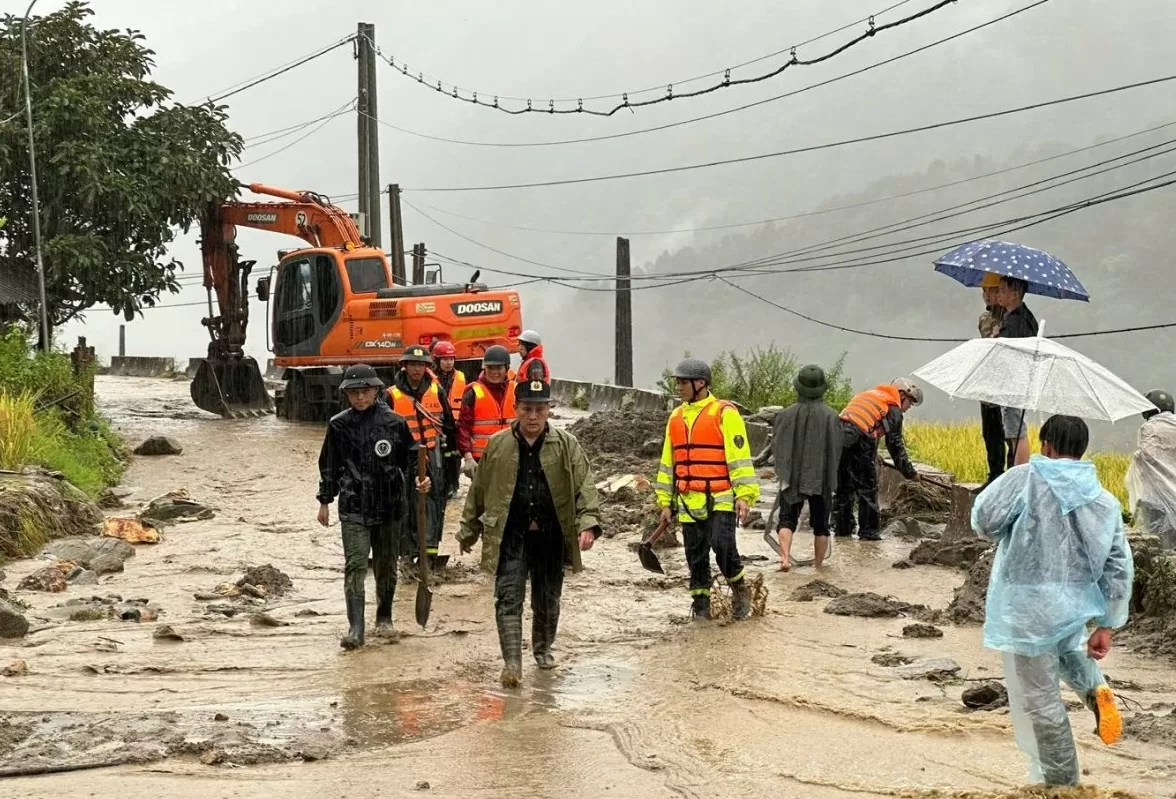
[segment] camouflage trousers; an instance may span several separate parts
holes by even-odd
[[[345,563],[344,594],[350,596],[363,596],[369,557],[370,553],[378,594],[382,586],[394,588],[397,580],[396,547],[402,524],[398,522],[387,522],[377,525],[365,525],[354,522],[342,521],[341,526]]]

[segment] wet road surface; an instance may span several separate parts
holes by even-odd
[[[870,659],[886,649],[916,657],[954,657],[969,680],[1000,677],[999,658],[980,646],[979,627],[945,627],[943,639],[905,640],[900,634],[910,619],[859,619],[823,614],[824,601],[788,602],[790,591],[815,577],[811,567],[781,574],[772,560],[753,561],[770,589],[767,616],[730,625],[684,623],[689,604],[682,550],[661,550],[665,578],[642,570],[625,537],[602,539],[585,557],[585,571],[567,578],[554,672],[540,672],[524,653],[524,687],[506,692],[496,685],[500,662],[493,618],[492,580],[476,571],[478,551],[461,556],[451,535],[460,507],[452,502],[443,552],[452,553],[447,581],[436,588],[429,625],[422,631],[413,620],[414,583],[402,582],[395,601],[396,642],[368,638],[366,649],[347,655],[337,645],[345,626],[339,529],[314,523],[320,427],[275,419],[224,421],[192,408],[184,381],[100,377],[100,404],[132,445],[150,434],[171,434],[185,445],[182,456],[136,459],[124,481],[135,504],[179,488],[216,509],[215,519],[167,527],[159,544],[139,546],[123,572],[60,594],[23,593],[35,631],[22,643],[0,645],[0,665],[19,657],[28,663],[27,676],[0,680],[0,756],[8,766],[17,752],[62,763],[109,762],[113,754],[139,764],[0,781],[4,796],[235,797],[417,796],[454,797],[764,797],[931,796],[933,791],[1004,791],[1022,783],[1026,770],[1005,711],[966,713],[958,699],[964,686],[901,679]],[[946,606],[963,573],[939,568],[891,569],[913,545],[889,540],[879,544],[840,542],[821,578],[849,590],[872,591],[935,607]],[[1098,743],[1089,714],[1075,709],[1071,717],[1088,783],[1169,797],[1176,782],[1176,749],[1129,740],[1111,749]],[[268,562],[290,576],[294,589],[261,607],[282,626],[259,626],[246,604],[232,617],[208,609],[221,603],[193,598]],[[110,594],[150,599],[184,641],[154,640],[155,623],[63,621],[59,604],[71,598]],[[1106,661],[1109,674],[1142,686],[1128,695],[1146,705],[1176,702],[1172,666],[1118,649]],[[743,555],[771,555],[759,531],[739,532]],[[6,565],[10,587],[40,564],[28,561]],[[14,750],[14,719],[36,730]],[[795,553],[806,553],[812,538],[797,534]],[[374,592],[369,575],[369,628]]]

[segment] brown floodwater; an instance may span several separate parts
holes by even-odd
[[[731,625],[687,623],[686,567],[681,550],[659,550],[666,577],[643,572],[626,536],[602,540],[585,557],[586,571],[567,578],[554,672],[541,672],[525,659],[522,688],[502,690],[490,579],[476,571],[477,553],[462,556],[451,536],[460,508],[452,502],[442,551],[451,553],[450,575],[437,589],[426,630],[413,622],[414,582],[403,583],[394,604],[399,639],[344,654],[337,642],[345,627],[339,529],[314,522],[320,426],[267,418],[225,422],[192,407],[186,381],[99,377],[100,405],[132,444],[151,434],[171,434],[185,446],[181,456],[136,459],[124,479],[132,506],[181,487],[216,510],[216,518],[166,527],[160,544],[138,546],[122,572],[57,595],[22,592],[34,630],[24,641],[0,644],[0,667],[20,657],[28,664],[25,677],[0,678],[0,768],[125,763],[93,770],[0,780],[0,796],[116,796],[126,799],[221,797],[433,796],[440,797],[798,797],[1000,795],[1023,783],[1027,772],[1005,711],[965,712],[959,697],[965,685],[906,680],[871,659],[880,652],[955,659],[966,680],[1000,677],[999,657],[981,647],[978,627],[944,627],[943,639],[902,639],[908,619],[860,619],[823,614],[824,601],[788,602],[790,591],[814,578],[811,567],[780,574],[759,531],[739,531],[740,548],[770,590],[767,615]],[[821,578],[850,591],[871,591],[934,607],[946,606],[963,573],[935,567],[892,569],[913,544],[889,539],[879,544],[840,542]],[[1074,709],[1072,719],[1087,783],[1149,796],[1171,796],[1176,782],[1176,749],[1127,738],[1114,748],[1099,744],[1088,712]],[[1170,664],[1116,649],[1106,661],[1107,672],[1138,687],[1122,693],[1146,709],[1176,705],[1176,678]],[[110,594],[147,599],[161,611],[158,622],[69,621],[66,600]],[[255,606],[240,599],[195,599],[267,562],[291,577],[293,590]],[[27,561],[5,565],[9,587],[41,564]],[[154,639],[155,628],[169,623],[183,641]],[[251,615],[263,609],[279,626],[258,624]],[[794,551],[801,556],[812,539],[798,534]]]

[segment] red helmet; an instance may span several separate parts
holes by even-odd
[[[439,340],[434,344],[432,353],[435,358],[440,358],[451,357],[456,358],[456,349],[452,342],[445,340]]]

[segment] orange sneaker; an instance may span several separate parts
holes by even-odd
[[[1091,706],[1096,718],[1096,732],[1102,741],[1108,745],[1115,744],[1122,736],[1122,719],[1118,709],[1116,699],[1110,688],[1104,684],[1096,688],[1091,694]]]

